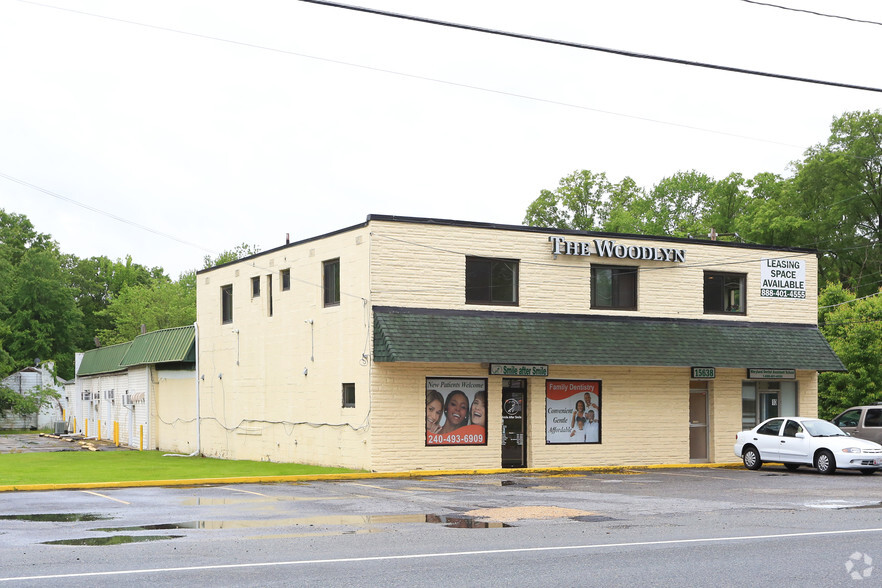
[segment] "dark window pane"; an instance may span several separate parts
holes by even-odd
[[[232,285],[226,285],[221,288],[222,308],[222,323],[228,323],[232,322]]]
[[[339,304],[340,300],[340,266],[339,259],[324,262],[323,266],[324,306],[330,306]]]
[[[478,258],[466,258],[466,303],[502,304],[518,304],[518,261]]]
[[[591,307],[596,308],[637,309],[637,269],[628,267],[593,266],[591,270]]]
[[[745,314],[745,288],[746,276],[742,274],[729,274],[717,272],[705,272],[704,283],[704,312],[709,313],[730,313]]]

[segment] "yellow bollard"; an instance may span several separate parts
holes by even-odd
[[[101,438],[101,422],[99,419],[97,422],[97,439],[100,440]]]
[[[76,417],[74,417],[73,422],[73,433],[76,433],[77,431],[77,426]]]
[[[85,431],[84,436],[87,437],[88,437],[88,418],[85,423]]]
[[[119,424],[118,422],[114,422],[114,441],[117,448],[120,444],[119,437]]]
[[[140,439],[139,450],[143,452],[143,425],[139,425],[140,433]]]

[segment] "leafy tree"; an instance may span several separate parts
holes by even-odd
[[[14,359],[17,366],[30,365],[38,358],[55,360],[63,377],[71,377],[73,373],[73,355],[76,350],[74,336],[81,322],[82,314],[75,304],[75,293],[69,286],[62,270],[58,254],[51,250],[27,250],[21,257],[18,265],[12,273],[12,278],[5,288],[5,301],[6,313],[1,317],[5,325],[4,348]]]
[[[38,233],[26,217],[0,209],[0,368],[5,374],[19,367],[32,365],[36,358],[57,360],[64,378],[73,375],[74,338],[80,324],[81,314],[75,304],[75,296],[62,269],[62,258],[57,245],[49,235]]]
[[[77,305],[83,313],[83,327],[77,338],[77,344],[80,350],[86,350],[94,347],[93,338],[100,332],[112,330],[113,326],[110,316],[102,311],[106,310],[114,298],[120,295],[125,286],[149,285],[158,280],[168,280],[160,267],[149,269],[139,264],[134,263],[130,255],[123,260],[113,261],[103,256],[79,259],[74,256],[67,256],[65,263],[72,285],[77,292],[76,297]]]
[[[543,189],[537,199],[528,207],[524,223],[528,225],[591,231],[602,229],[605,220],[607,203],[614,186],[607,180],[605,173],[596,174],[587,170],[580,170],[561,179],[558,186],[553,192]]]
[[[196,320],[196,300],[195,273],[184,275],[177,283],[169,280],[156,280],[149,284],[140,284],[124,287],[121,293],[113,298],[106,309],[95,313],[112,324],[112,328],[99,330],[97,335],[103,346],[130,341],[141,333],[141,324],[145,325],[147,332],[162,329],[193,324]]]
[[[882,400],[882,290],[876,295],[860,299],[837,283],[826,287],[820,294],[819,325],[831,346],[849,371],[845,373],[827,372],[819,375],[819,415],[823,418],[831,418],[848,407]]]
[[[16,414],[25,417],[38,414],[43,407],[47,407],[60,400],[61,396],[58,392],[50,387],[40,385],[22,393],[17,392],[7,387],[0,386],[0,417],[4,417],[9,413]]]
[[[204,256],[202,269],[206,269],[227,263],[233,262],[245,257],[259,253],[260,249],[255,245],[250,245],[243,243],[230,250],[226,250],[213,259],[209,256]]]
[[[823,269],[833,279],[833,275],[861,295],[874,292],[882,280],[882,112],[878,111],[849,112],[834,120],[831,126],[831,134],[826,144],[808,149],[804,161],[796,165],[795,181],[798,192],[801,216],[807,220],[812,241],[805,244],[826,252],[827,262]]]

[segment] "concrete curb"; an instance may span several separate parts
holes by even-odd
[[[121,488],[191,486],[227,484],[281,483],[367,479],[418,478],[440,476],[467,475],[530,474],[619,473],[659,469],[689,469],[735,468],[744,466],[739,462],[735,463],[691,464],[670,464],[619,466],[567,467],[553,468],[513,468],[458,470],[418,470],[402,472],[315,474],[305,475],[262,476],[244,477],[184,479],[77,483],[65,484],[36,484],[0,485],[0,492],[22,491],[75,490],[111,489]]]

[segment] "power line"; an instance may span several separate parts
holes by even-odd
[[[131,25],[218,42],[308,59],[413,79],[450,86],[527,100],[540,103],[566,107],[634,120],[759,142],[791,148],[803,148],[803,146],[724,131],[601,109],[588,106],[469,84],[462,83],[421,75],[408,73],[334,59],[257,44],[245,42],[135,21],[46,4],[29,0],[16,0],[22,3]]]
[[[882,26],[882,22],[867,20],[853,18],[839,15],[835,15],[813,11],[805,9],[796,8],[763,2],[759,2],[755,0],[740,0],[743,2],[763,6],[771,7],[789,11],[800,12],[828,18],[847,20],[852,22]]]
[[[125,218],[76,200],[67,196],[57,193],[4,173],[0,172],[1,177],[29,188],[96,213],[106,216],[115,220],[157,235],[164,237],[209,253],[216,253],[212,250],[200,245],[183,240],[175,236],[141,224],[132,221]]]
[[[770,78],[881,93],[882,88],[842,83],[760,71],[730,66],[726,66],[635,52],[543,37],[445,21],[362,7],[321,0],[298,0],[308,3],[422,23],[524,40],[618,55],[627,57],[658,61],[689,66]]]

